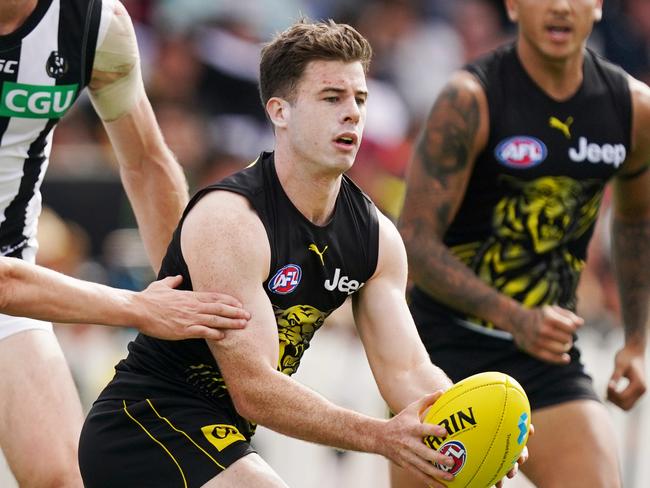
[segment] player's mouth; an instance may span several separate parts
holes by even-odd
[[[561,24],[554,24],[552,25],[547,25],[545,29],[551,41],[560,43],[565,42],[569,40],[573,32],[572,26]]]
[[[355,133],[350,132],[348,133],[344,133],[337,136],[334,140],[334,144],[340,149],[348,151],[352,150],[357,147],[358,137]]]

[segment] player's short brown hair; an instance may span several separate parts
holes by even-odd
[[[263,105],[271,98],[276,96],[291,100],[294,91],[308,63],[315,60],[327,60],[349,62],[360,61],[366,73],[372,56],[372,49],[368,41],[350,25],[336,23],[332,20],[312,23],[302,19],[277,36],[262,48],[260,67],[260,94]]]

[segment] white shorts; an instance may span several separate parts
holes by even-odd
[[[6,315],[0,313],[0,340],[4,339],[17,333],[27,330],[40,330],[53,331],[52,323],[29,318]],[[38,249],[38,244],[35,238],[29,240],[27,247],[23,249],[20,257],[25,261],[34,265],[35,260],[35,256]]]
[[[23,331],[37,329],[51,331],[53,330],[52,324],[49,322],[28,318],[11,316],[10,315],[0,314],[0,340],[4,339],[10,336]]]

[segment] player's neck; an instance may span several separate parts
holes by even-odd
[[[31,14],[37,6],[38,0],[2,0],[2,8],[0,8],[0,35],[6,35],[10,34],[19,28]]]
[[[559,101],[567,100],[577,92],[583,81],[583,73],[584,51],[582,50],[573,56],[561,59],[553,59],[545,55],[530,44],[520,40],[517,44],[517,53],[522,64],[527,73],[544,92],[552,98]]]
[[[329,174],[316,174],[310,170],[309,165],[276,152],[275,163],[278,178],[285,192],[293,204],[300,212],[306,218],[314,224],[321,226],[325,225],[331,220],[340,188],[342,176]]]

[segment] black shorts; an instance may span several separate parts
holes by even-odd
[[[498,371],[510,375],[520,383],[526,392],[533,410],[579,399],[589,399],[601,401],[594,390],[592,379],[584,370],[579,351],[575,346],[569,352],[572,361],[566,365],[555,365],[541,361],[518,349],[512,339],[489,335],[485,332],[473,330],[466,325],[455,323],[455,319],[442,319],[413,308],[412,312],[421,337],[433,363],[439,367],[455,382],[474,374],[487,371]]]
[[[207,401],[194,397],[173,396],[169,397],[154,397],[140,401],[102,400],[94,404],[83,426],[79,447],[79,462],[85,488],[121,488],[200,487],[241,457],[254,452],[247,438],[239,432],[232,414]]]

